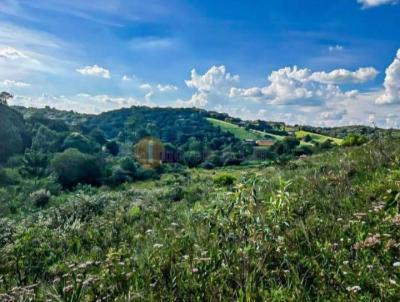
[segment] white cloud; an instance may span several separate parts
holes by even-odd
[[[226,66],[213,66],[203,75],[199,75],[195,69],[191,70],[191,79],[186,81],[185,80],[186,85],[190,88],[195,88],[201,91],[210,91],[218,89],[218,90],[230,88],[230,86],[239,82],[240,78],[238,75],[232,75],[226,72]]]
[[[150,90],[152,89],[152,85],[148,83],[144,83],[140,85],[139,88],[143,90]]]
[[[132,78],[126,75],[125,75],[120,79],[123,81],[131,81],[132,79]]]
[[[328,100],[332,100],[345,97],[348,98],[355,97],[358,93],[355,89],[344,93],[337,84],[348,83],[360,83],[365,82],[374,78],[378,72],[373,67],[361,68],[354,72],[344,69],[340,69],[329,72],[313,72],[309,69],[300,69],[295,66],[293,68],[287,67],[272,72],[268,79],[269,85],[261,88],[257,87],[246,89],[233,87],[230,91],[230,97],[240,97],[254,99],[262,99],[269,103],[275,104],[298,105],[318,105]]]
[[[185,81],[187,87],[196,89],[197,91],[193,94],[189,100],[178,100],[178,104],[182,106],[189,106],[204,107],[208,105],[211,100],[223,101],[224,99],[228,99],[232,88],[239,83],[240,79],[239,75],[232,75],[226,71],[226,67],[222,65],[223,66],[213,66],[203,75],[198,74],[196,70],[192,68],[190,80]]]
[[[396,58],[386,70],[386,76],[384,82],[384,92],[376,101],[377,104],[385,104],[400,103],[400,48],[397,52]]]
[[[347,112],[346,110],[334,110],[332,111],[324,111],[320,113],[320,119],[326,122],[327,121],[337,121],[342,119],[343,117]]]
[[[362,4],[363,8],[368,8],[375,7],[387,4],[393,4],[393,5],[398,3],[398,0],[358,0],[358,3]]]
[[[177,91],[178,89],[179,88],[173,85],[167,84],[165,85],[159,84],[158,83],[157,88],[160,92],[168,92]]]
[[[0,48],[0,59],[7,60],[31,60],[31,58],[27,55],[21,51],[9,46],[8,47],[4,47]]]
[[[328,48],[330,52],[334,52],[338,51],[339,52],[344,50],[344,47],[340,45],[336,44],[338,45],[330,46],[328,47],[330,48]]]
[[[101,77],[106,79],[110,79],[110,71],[97,65],[92,65],[94,66],[87,66],[80,69],[76,69],[76,71],[83,75]]]
[[[323,71],[321,72],[316,72],[311,75],[310,79],[316,82],[324,83],[329,84],[354,83],[363,83],[373,79],[377,76],[378,72],[375,68],[369,67],[361,68],[353,72],[345,69],[340,69],[334,70],[328,73]]]
[[[3,86],[10,87],[14,87],[21,88],[30,87],[31,85],[27,83],[23,82],[16,81],[12,80],[5,80],[2,82]]]
[[[154,106],[154,104],[145,100],[140,100],[133,97],[124,97],[105,95],[93,95],[85,93],[80,93],[70,96],[45,94],[38,96],[27,96],[15,95],[13,99],[10,101],[11,105],[21,105],[27,107],[37,107],[42,108],[46,106],[54,107],[61,110],[71,110],[72,107],[74,111],[85,113],[96,114],[106,111],[122,108],[127,108],[140,105]]]

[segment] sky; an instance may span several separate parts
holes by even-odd
[[[400,0],[254,0],[250,1],[194,0],[100,0],[92,1],[70,0],[0,0],[0,90],[15,94],[11,104],[38,107],[50,106],[55,108],[95,114],[110,110],[137,105],[168,107],[195,107],[223,112],[246,119],[259,119],[320,126],[334,126],[358,124],[400,128]]]

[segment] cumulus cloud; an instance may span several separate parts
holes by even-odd
[[[106,69],[95,64],[96,65],[91,66],[87,66],[80,69],[76,69],[77,72],[83,75],[90,76],[101,77],[105,79],[110,79],[111,75],[110,76],[110,71]]]
[[[358,0],[358,3],[362,4],[362,7],[365,8],[370,8],[379,6],[389,4],[393,4],[393,5],[398,3],[398,0]]]
[[[384,92],[376,101],[377,104],[385,104],[400,103],[400,48],[397,52],[396,58],[386,70],[386,74],[384,82]]]
[[[213,66],[204,74],[200,76],[194,68],[191,72],[191,79],[185,81],[187,87],[196,89],[197,91],[193,94],[189,100],[178,100],[177,104],[181,106],[198,107],[204,107],[208,105],[210,100],[212,100],[228,98],[232,88],[239,83],[240,79],[239,75],[232,75],[226,71],[226,67],[222,65],[220,66]]]
[[[300,105],[318,105],[327,100],[331,100],[346,97],[355,97],[358,93],[355,89],[344,93],[337,84],[347,84],[362,83],[372,79],[378,74],[377,70],[371,67],[361,68],[355,71],[351,71],[343,69],[339,69],[329,72],[322,71],[320,72],[313,72],[309,69],[300,69],[296,66],[292,67],[286,67],[272,72],[268,79],[269,85],[262,87],[254,87],[246,89],[233,87],[230,91],[230,97],[241,97],[253,99],[263,99],[268,102],[273,104]]]
[[[316,82],[324,83],[329,84],[355,83],[363,83],[369,81],[373,79],[377,76],[378,72],[375,68],[369,67],[361,68],[353,72],[345,69],[340,69],[334,70],[328,73],[323,71],[324,72],[316,72],[311,75],[310,79]]]
[[[201,91],[208,91],[226,89],[230,88],[231,85],[239,82],[240,78],[238,75],[232,75],[226,72],[226,66],[213,66],[203,75],[199,75],[194,68],[191,72],[191,79],[185,81],[186,85],[190,88],[195,88]]]
[[[2,82],[3,86],[10,87],[14,87],[21,88],[30,87],[31,85],[27,83],[18,81],[10,80],[5,80]]]

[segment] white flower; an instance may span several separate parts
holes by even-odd
[[[395,262],[394,264],[393,262],[393,267],[400,267],[400,262]]]
[[[346,288],[348,292],[356,293],[360,291],[361,289],[361,287],[359,286],[354,286],[352,287],[348,287]]]
[[[163,244],[157,244],[159,243],[155,244],[154,243],[153,248],[162,248],[163,246]]]

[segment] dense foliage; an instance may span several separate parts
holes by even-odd
[[[4,214],[0,224],[0,301],[45,301],[291,301],[396,301],[400,294],[399,217],[400,185],[400,142],[398,138],[367,143],[362,146],[338,149],[300,161],[291,161],[281,166],[234,167],[217,170],[190,170],[177,173],[167,173],[159,180],[126,184],[115,190],[82,186],[75,191],[54,196],[44,190],[31,195],[32,199],[50,204],[37,214],[31,213],[20,219]],[[122,170],[136,173],[137,166],[125,158],[119,164]]]

